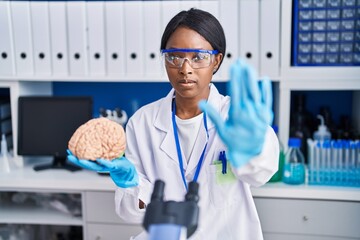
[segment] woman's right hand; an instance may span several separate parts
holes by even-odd
[[[99,172],[108,172],[115,184],[119,187],[124,188],[133,187],[138,185],[138,175],[136,171],[135,167],[127,158],[123,157],[114,159],[110,161],[103,159],[97,159],[96,161],[92,161],[83,159],[79,159],[69,150],[67,150],[68,155],[67,158],[69,161],[75,165],[88,170]]]

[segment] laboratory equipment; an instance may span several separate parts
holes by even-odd
[[[59,169],[59,168],[73,171],[81,169],[66,162],[68,142],[72,135],[78,127],[89,120],[93,117],[92,106],[92,97],[46,96],[28,96],[26,97],[19,97],[18,106],[18,154],[25,156],[40,156],[53,157],[51,164],[35,165],[34,170],[41,170],[53,168]],[[42,158],[40,161],[44,161]]]
[[[143,222],[143,226],[149,234],[149,240],[182,240],[190,237],[194,233],[198,226],[199,208],[197,204],[199,200],[198,192],[199,184],[193,181],[189,183],[187,194],[185,196],[185,201],[181,202],[170,201],[164,202],[163,198],[165,183],[160,180],[156,180],[150,203],[146,208],[145,216]]]
[[[299,138],[290,138],[288,142],[288,149],[285,156],[285,161],[283,175],[283,182],[289,184],[303,184],[305,181],[305,165],[304,158],[303,154],[300,149],[301,141]]]
[[[312,153],[309,160],[310,161],[308,183],[314,185],[322,185],[343,186],[360,187],[360,166],[359,162],[360,160],[359,156],[360,152],[359,145],[359,140],[354,141],[350,140],[333,140],[329,141],[327,140],[323,142],[315,140],[309,140],[308,145]]]
[[[283,168],[284,163],[285,159],[285,151],[284,146],[280,139],[278,139],[279,141],[279,160],[278,171],[273,175],[269,181],[270,182],[277,182],[282,180]],[[275,133],[278,134],[278,126],[274,125],[272,126],[273,128]]]
[[[313,136],[314,140],[323,141],[330,140],[331,138],[331,134],[328,130],[327,127],[324,122],[324,117],[321,115],[317,115],[317,119],[318,117],[320,120],[320,125],[318,126],[318,130],[314,132]]]

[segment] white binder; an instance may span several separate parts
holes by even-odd
[[[240,57],[246,60],[246,62],[253,66],[258,73],[260,64],[259,59],[259,26],[259,0],[240,0],[240,27],[239,25],[240,33],[240,39],[239,43],[240,49]]]
[[[31,32],[30,2],[15,1],[11,1],[11,10],[13,31],[16,68],[17,75],[33,75],[34,71],[33,60],[32,41]]]
[[[13,42],[11,22],[10,7],[10,1],[0,1],[0,34],[1,38],[0,43],[0,76],[10,76],[15,74],[15,64],[14,55]]]
[[[280,60],[279,55],[280,57],[280,0],[263,0],[259,3],[261,4],[260,9],[260,58],[261,74],[266,75],[273,79],[279,77]]]
[[[145,77],[148,78],[158,79],[162,77],[164,69],[163,64],[161,60],[160,49],[161,37],[163,32],[161,32],[161,6],[159,1],[143,1],[144,27],[144,35],[145,39],[144,44],[144,53],[145,73]]]
[[[105,66],[105,28],[104,30],[105,25],[104,2],[100,1],[86,1],[87,15],[88,39],[88,45],[89,71],[90,75],[102,76],[106,75]]]
[[[181,7],[180,6],[180,1],[161,1],[161,8],[162,25],[161,32],[163,33],[166,26],[169,22],[176,14],[180,12]]]
[[[68,66],[68,61],[69,55],[68,57],[67,36],[67,31],[66,6],[66,2],[54,1],[50,1],[49,4],[50,19],[51,51],[52,67],[52,71],[54,76],[64,76],[68,75],[69,71]]]
[[[108,76],[124,76],[125,72],[125,35],[124,2],[120,1],[105,1],[105,24],[106,32],[105,30],[106,48],[106,52],[107,72]]]
[[[76,1],[66,1],[67,7],[67,19],[68,39],[69,47],[68,45],[70,71],[70,75],[77,76],[82,76],[88,74],[88,62],[86,46],[87,46],[86,27],[86,2]]]
[[[125,50],[126,68],[126,75],[130,78],[136,78],[144,76],[144,48],[143,43],[144,39],[143,30],[143,19],[142,2],[138,1],[124,1],[125,19],[125,40],[126,46]]]
[[[239,52],[239,40],[239,11],[238,2],[240,1],[234,0],[229,0],[227,1],[221,1],[220,5],[219,20],[222,25],[224,29],[225,35],[227,42],[227,47],[223,62],[218,73],[220,78],[225,80],[229,80],[229,70],[231,64],[238,58]]]
[[[195,1],[181,1],[180,4],[180,10],[184,10],[186,11],[190,9],[191,8],[199,8],[200,3],[199,2],[201,1],[197,0]]]
[[[49,14],[49,7],[47,1],[42,1],[38,2],[34,1],[30,1],[31,19],[32,27],[31,25],[32,33],[33,45],[34,63],[35,75],[51,75],[52,72],[51,67],[50,44],[50,37]]]
[[[200,1],[199,4],[199,8],[208,12],[215,16],[219,21],[219,1]]]

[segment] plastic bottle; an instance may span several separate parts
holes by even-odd
[[[278,182],[282,180],[283,171],[283,167],[285,160],[285,150],[284,146],[280,140],[279,138],[279,150],[280,148],[279,155],[279,160],[278,171],[273,175],[269,181],[270,182]],[[278,134],[278,126],[274,125],[273,128],[275,133]]]
[[[284,183],[291,184],[303,184],[305,181],[305,165],[304,156],[300,149],[301,144],[301,140],[298,138],[290,138],[288,142],[288,149],[285,156],[285,161],[282,179]]]
[[[318,117],[320,120],[320,125],[318,126],[318,130],[314,132],[313,136],[314,140],[320,141],[322,142],[326,140],[331,140],[331,134],[328,130],[326,125],[324,123],[324,119],[322,115],[317,115],[317,119]]]

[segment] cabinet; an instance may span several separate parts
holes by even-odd
[[[123,222],[115,213],[115,204],[114,200],[115,186],[112,181],[108,176],[101,176],[93,172],[84,170],[79,172],[73,173],[62,170],[50,170],[39,172],[35,172],[30,166],[25,166],[24,168],[18,169],[6,174],[0,174],[0,224],[30,225],[36,228],[40,226],[49,226],[49,232],[54,231],[54,226],[65,228],[60,231],[69,231],[67,227],[71,226],[81,228],[83,239],[95,240],[104,239],[116,239],[127,240],[132,236],[136,235],[142,231],[142,225],[128,224]],[[73,216],[53,208],[49,208],[46,204],[42,206],[35,204],[29,200],[22,203],[16,203],[10,198],[6,198],[6,193],[26,193],[33,197],[44,195],[48,196],[60,194],[71,194],[76,196],[82,201],[79,205],[82,213],[78,216]]]
[[[358,227],[358,223],[360,216],[360,199],[359,190],[348,188],[317,187],[303,186],[291,186],[279,183],[275,184],[271,183],[260,188],[252,190],[263,231],[265,240],[291,239],[294,240],[300,239],[313,240],[338,239],[344,240],[349,239],[360,239],[360,231]]]
[[[129,224],[124,222],[116,215],[115,210],[115,192],[90,191],[85,192],[85,199],[86,219],[87,225],[86,229],[88,238],[86,239],[92,240],[105,239],[103,240],[120,239],[130,239],[130,237],[136,235],[142,231],[142,226],[140,225]]]

